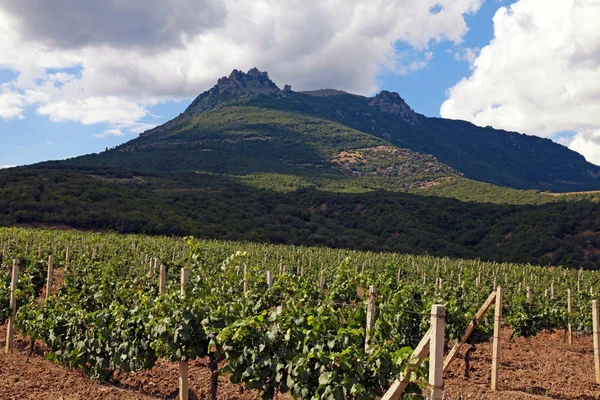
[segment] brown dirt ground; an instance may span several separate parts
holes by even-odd
[[[491,381],[491,343],[479,344],[471,359],[471,378],[464,378],[465,366],[464,357],[456,358],[444,376],[445,391],[443,399],[491,399],[495,400],[514,399],[550,399],[567,400],[576,399],[585,400],[600,399],[600,385],[595,385],[593,344],[592,335],[575,337],[572,346],[565,342],[564,332],[542,333],[530,339],[518,338],[510,342],[510,330],[503,329],[501,339],[499,382],[497,393],[489,390]]]
[[[505,329],[502,333],[501,365],[499,391],[490,392],[491,347],[489,343],[480,344],[472,355],[470,379],[464,377],[464,348],[444,376],[445,384],[444,399],[503,400],[539,399],[580,400],[600,399],[600,386],[594,383],[592,336],[575,337],[573,346],[566,343],[562,332],[540,334],[530,340],[519,338],[509,343],[510,330]],[[4,352],[6,327],[2,326],[0,332],[0,399],[170,399],[177,398],[178,378],[178,364],[159,362],[153,370],[134,373],[117,373],[113,383],[106,384],[94,383],[80,372],[56,365],[44,359],[45,346],[39,344],[32,356],[28,358],[29,341],[17,334],[15,340],[17,350],[6,356]],[[210,376],[207,359],[191,362],[189,367],[190,399],[209,399],[209,383]],[[238,385],[232,385],[224,375],[219,381],[219,398],[244,400],[257,399],[259,395]]]

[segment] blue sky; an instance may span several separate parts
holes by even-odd
[[[297,90],[331,87],[371,96],[380,89],[397,91],[414,110],[427,116],[467,119],[475,123],[535,134],[553,139],[594,159],[593,144],[600,141],[600,120],[589,120],[590,110],[575,123],[566,117],[553,121],[551,110],[534,108],[541,99],[526,101],[536,92],[544,93],[544,87],[518,92],[523,83],[506,84],[512,68],[517,72],[523,67],[507,65],[500,71],[489,66],[505,63],[516,54],[510,38],[530,34],[531,26],[522,32],[514,30],[532,15],[542,15],[537,9],[545,4],[539,0],[483,0],[405,1],[385,10],[376,8],[394,4],[395,0],[376,2],[356,2],[354,13],[340,16],[338,10],[306,3],[287,7],[283,2],[272,2],[270,10],[256,10],[250,1],[236,14],[229,0],[208,10],[201,21],[188,21],[189,16],[166,16],[181,19],[182,31],[167,32],[158,38],[143,38],[127,33],[147,30],[148,26],[129,26],[138,23],[120,14],[120,10],[103,9],[102,2],[94,0],[80,5],[77,21],[65,19],[59,5],[54,9],[40,8],[49,20],[36,20],[41,10],[27,10],[12,0],[0,8],[0,166],[29,164],[50,159],[62,159],[104,150],[134,138],[141,131],[168,121],[182,112],[196,95],[210,88],[220,76],[228,75],[232,68],[267,70],[280,87],[289,82]],[[146,18],[152,29],[161,23],[161,15],[149,14]],[[516,6],[499,16],[496,33],[493,20],[500,7],[506,7]],[[553,25],[549,18],[535,22],[534,30]],[[532,118],[524,118],[514,112],[529,109]],[[306,29],[307,18],[320,23]],[[195,38],[182,43],[182,33]],[[85,23],[86,11],[95,23]],[[565,61],[551,58],[544,65]],[[414,14],[410,21],[402,17],[410,12]],[[152,13],[152,6],[139,11]],[[529,38],[537,44],[540,36]],[[324,50],[316,42],[329,45]],[[287,25],[276,24],[286,18]],[[236,28],[246,23],[245,31]],[[68,28],[60,32],[60,23]]]
[[[476,14],[465,17],[469,30],[465,36],[463,43],[457,45],[452,43],[443,42],[431,47],[434,56],[425,68],[404,76],[395,76],[388,73],[380,77],[382,88],[398,92],[415,111],[430,117],[440,117],[440,105],[446,100],[446,91],[463,78],[469,75],[469,62],[464,59],[456,60],[455,53],[461,53],[464,49],[482,48],[490,43],[494,36],[493,21],[494,15],[499,8],[508,6],[516,1],[509,1],[487,0]],[[410,51],[410,46],[402,43],[396,45],[400,51]]]

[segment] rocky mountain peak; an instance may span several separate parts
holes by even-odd
[[[199,95],[190,105],[183,114],[171,122],[178,123],[194,114],[200,113],[209,109],[214,105],[211,101],[213,98],[219,99],[218,95],[252,94],[256,94],[260,93],[265,94],[279,93],[280,89],[269,77],[267,72],[260,71],[256,68],[252,68],[246,74],[242,71],[235,69],[231,72],[229,76],[218,79],[217,84],[207,91]]]
[[[386,91],[384,90],[371,99],[368,105],[380,111],[397,115],[406,122],[415,125],[419,124],[419,120],[417,115],[404,100],[400,97],[399,93]]]
[[[211,94],[221,93],[252,92],[265,92],[278,91],[279,89],[276,84],[272,81],[270,79],[267,72],[262,72],[256,68],[252,68],[247,73],[234,69],[228,77],[223,77],[218,80],[216,85],[210,90]]]

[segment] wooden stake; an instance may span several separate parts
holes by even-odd
[[[554,287],[554,279],[551,283],[550,294],[551,292],[551,299],[554,299],[555,298]]]
[[[248,265],[246,264],[244,264],[244,273],[243,290],[244,294],[247,294],[248,290]]]
[[[189,282],[190,274],[190,270],[186,268],[182,268],[181,271],[180,291],[181,297],[185,297],[185,285]]]
[[[166,268],[165,264],[160,266],[159,279],[159,296],[165,294],[166,284]]]
[[[324,288],[325,272],[323,268],[321,270],[319,286],[319,292],[322,292]]]
[[[179,400],[189,400],[189,385],[188,378],[189,372],[188,361],[180,361],[179,366]]]
[[[188,400],[189,398],[188,368],[188,361],[187,360],[179,362],[179,400]],[[181,268],[181,275],[180,292],[182,297],[185,297],[185,285],[189,282],[190,272],[188,268]]]
[[[19,261],[15,259],[13,262],[12,275],[11,279],[10,294],[10,303],[11,314],[8,320],[7,335],[5,351],[7,355],[13,348],[14,332],[14,327],[16,311],[16,301],[15,292],[17,288],[19,268]]]
[[[567,288],[567,310],[569,315],[568,332],[568,342],[569,344],[573,344],[573,340],[572,325],[570,321],[571,319],[572,305],[571,294],[571,290]]]
[[[495,312],[494,321],[493,347],[492,364],[491,388],[493,391],[497,390],[499,370],[500,344],[500,335],[502,318],[503,296],[502,286],[498,286],[496,294]]]
[[[529,286],[526,287],[526,293],[528,294],[526,294],[528,302],[531,303],[531,287]]]
[[[266,277],[268,289],[272,289],[273,285],[273,282],[272,275],[271,271],[267,271],[266,273]]]
[[[430,391],[430,400],[442,400],[443,392],[443,375],[444,353],[444,336],[445,314],[445,306],[433,304],[431,312],[431,327],[430,350],[429,379]]]
[[[71,255],[70,254],[70,246],[67,246],[66,249],[66,253],[65,258],[67,262],[70,262]]]
[[[370,337],[369,333],[374,326],[376,318],[376,295],[377,291],[376,287],[372,285],[369,289],[369,295],[367,309],[366,325],[365,340],[365,352],[367,352],[369,348],[368,344]]]
[[[45,299],[46,301],[49,297],[51,293],[53,276],[53,263],[54,259],[52,255],[51,254],[48,258],[47,269],[47,273],[46,294]]]
[[[3,247],[2,256],[3,261],[5,260],[7,251],[7,243],[4,243]]]
[[[594,360],[595,370],[595,375],[596,383],[600,385],[600,309],[598,300],[592,300],[592,309],[593,331]]]

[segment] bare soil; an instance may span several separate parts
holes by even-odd
[[[583,400],[600,399],[600,385],[595,385],[592,336],[575,337],[573,346],[565,343],[564,332],[543,333],[529,340],[518,338],[510,342],[510,330],[506,329],[502,333],[501,362],[499,392],[490,391],[491,347],[489,343],[479,344],[471,357],[470,378],[465,378],[464,348],[444,376],[444,399],[453,400],[465,399],[482,400],[534,399]],[[0,399],[177,399],[178,387],[178,364],[160,361],[152,370],[133,373],[117,373],[109,384],[94,383],[79,371],[56,365],[44,359],[45,346],[38,344],[34,353],[28,358],[30,342],[17,333],[15,340],[16,348],[9,356],[4,353],[6,326],[0,328]],[[189,367],[190,399],[209,399],[210,375],[207,358],[191,362]],[[259,398],[258,394],[239,385],[231,384],[226,375],[219,378],[219,398],[246,400]]]
[[[572,346],[566,342],[564,332],[542,333],[530,339],[517,338],[510,342],[510,329],[503,329],[501,337],[500,366],[498,392],[490,391],[492,351],[490,343],[479,344],[476,351],[471,354],[470,378],[464,378],[465,366],[464,357],[455,359],[444,376],[445,391],[444,399],[499,399],[555,399],[564,400],[578,399],[585,400],[600,399],[600,385],[595,384],[593,340],[591,335],[575,337]],[[467,346],[460,352],[463,356]]]

